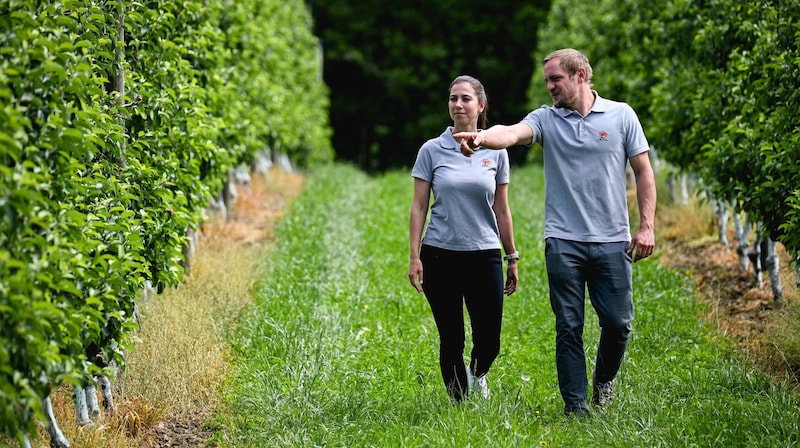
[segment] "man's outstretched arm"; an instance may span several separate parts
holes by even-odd
[[[502,149],[517,145],[528,145],[532,143],[533,136],[533,132],[530,126],[521,122],[513,125],[496,125],[482,131],[476,132],[461,132],[453,134],[454,138],[461,143],[461,151],[465,156],[470,156],[474,153],[474,149],[478,147],[483,147],[493,149]]]

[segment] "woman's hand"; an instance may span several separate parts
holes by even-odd
[[[516,291],[518,283],[518,275],[517,264],[518,264],[516,260],[510,260],[508,264],[507,271],[507,277],[504,292],[507,295],[511,295]]]
[[[409,268],[408,276],[411,284],[418,292],[423,292],[422,286],[423,278],[423,267],[422,263],[420,259],[413,259],[410,261]]]

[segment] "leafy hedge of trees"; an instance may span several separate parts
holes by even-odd
[[[331,123],[335,131],[333,141],[338,158],[357,164],[363,171],[378,172],[394,168],[410,168],[423,141],[440,134],[451,121],[447,110],[448,84],[458,75],[469,74],[482,80],[489,98],[489,124],[520,120],[528,111],[525,94],[531,74],[538,67],[531,58],[538,28],[544,24],[551,0],[518,1],[506,0],[485,1],[457,0],[390,2],[383,0],[309,0],[315,20],[315,29],[323,44],[325,59],[324,77],[331,90]],[[525,161],[525,150],[511,152],[512,162]]]
[[[300,166],[333,160],[328,119],[328,90],[321,81],[322,64],[311,18],[303,2],[294,0],[150,1],[146,2],[67,0],[56,2],[1,0],[0,7],[0,228],[0,432],[19,438],[33,429],[33,417],[42,415],[41,402],[54,383],[82,381],[112,359],[122,362],[113,347],[127,347],[135,299],[147,280],[159,289],[178,285],[183,275],[182,252],[187,230],[198,228],[202,209],[219,193],[231,168],[251,161],[260,150],[282,151]]]
[[[800,146],[800,122],[797,118],[800,102],[800,10],[797,0],[723,0],[703,1],[681,0],[602,0],[586,6],[563,0],[554,0],[547,25],[541,32],[536,56],[537,62],[552,49],[569,46],[586,51],[595,70],[595,84],[600,94],[629,102],[639,113],[649,139],[661,157],[680,169],[700,175],[704,184],[715,197],[731,201],[765,225],[770,237],[780,242],[796,257],[800,248]],[[545,89],[531,89],[530,96],[534,104],[549,103]],[[541,85],[536,72],[531,86]]]

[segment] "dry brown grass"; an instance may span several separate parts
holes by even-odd
[[[117,376],[114,387],[117,409],[115,415],[102,417],[100,423],[84,428],[76,428],[72,387],[59,387],[52,394],[56,415],[65,435],[75,448],[186,447],[202,446],[203,439],[212,433],[203,425],[221,402],[224,391],[220,390],[229,366],[230,355],[226,337],[241,310],[250,303],[255,283],[259,278],[260,263],[272,243],[272,228],[285,211],[288,204],[302,189],[302,175],[274,170],[267,176],[254,176],[248,190],[240,189],[233,217],[226,222],[213,218],[203,226],[191,273],[178,288],[168,290],[140,304],[141,326],[135,348],[127,356],[126,369]],[[43,428],[34,446],[45,445],[48,439]]]
[[[776,243],[776,251],[780,260],[780,275],[783,288],[783,299],[774,300],[768,275],[763,272],[764,284],[761,288],[755,283],[751,266],[747,271],[740,266],[732,224],[728,229],[729,245],[719,243],[715,217],[707,204],[693,203],[687,205],[661,205],[657,217],[657,242],[660,262],[667,267],[684,270],[697,281],[699,293],[707,308],[706,319],[717,327],[720,333],[734,341],[741,352],[763,371],[767,372],[779,382],[789,382],[800,392],[800,333],[797,329],[800,316],[800,303],[796,286],[796,273],[790,257],[780,243]]]

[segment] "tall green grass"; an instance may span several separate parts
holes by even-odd
[[[584,418],[563,418],[554,362],[554,336],[543,257],[543,180],[540,166],[514,169],[510,194],[518,250],[522,253],[519,291],[506,299],[501,353],[488,376],[493,396],[488,400],[473,399],[458,406],[450,405],[438,369],[438,336],[426,300],[408,284],[408,216],[413,184],[409,172],[394,172],[372,178],[349,166],[337,165],[309,174],[304,190],[275,232],[278,248],[266,256],[267,273],[257,289],[254,304],[243,317],[234,342],[237,355],[218,444],[227,447],[495,447],[570,446],[636,447],[739,446],[788,447],[800,444],[799,400],[737,357],[731,345],[701,323],[692,285],[678,274],[662,269],[653,258],[634,265],[636,316],[629,352],[617,382],[615,403]],[[589,310],[585,337],[590,372],[598,336],[596,316]]]

